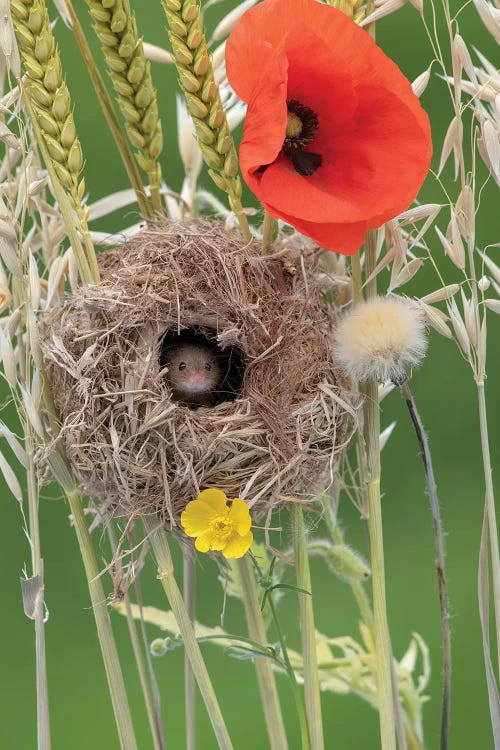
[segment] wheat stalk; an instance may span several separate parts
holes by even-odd
[[[163,140],[161,124],[158,114],[157,94],[152,82],[150,64],[145,57],[142,40],[138,35],[135,17],[131,11],[129,0],[86,0],[93,22],[94,29],[102,44],[109,74],[118,98],[118,103],[125,120],[125,128],[130,141],[139,152],[136,156],[139,165],[149,176],[153,206],[156,211],[162,211],[160,196],[161,168],[157,160],[162,152]]]
[[[239,175],[238,158],[222,103],[219,88],[216,82],[203,28],[200,9],[195,0],[162,0],[169,28],[169,36],[179,77],[179,84],[185,96],[188,110],[193,120],[197,139],[203,155],[204,160],[209,167],[209,173],[216,185],[228,194],[230,205],[237,217],[245,240],[249,241],[251,237],[247,219],[241,204],[242,187]]]

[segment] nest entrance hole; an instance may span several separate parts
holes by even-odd
[[[172,359],[178,349],[185,346],[208,350],[215,359],[219,372],[219,379],[212,391],[209,399],[199,403],[191,402],[182,396],[177,396],[174,388],[172,398],[182,404],[194,408],[201,406],[215,406],[222,403],[235,400],[242,393],[246,363],[246,359],[242,350],[235,345],[222,348],[217,341],[217,331],[212,328],[190,327],[180,331],[171,329],[164,332],[159,340],[160,346],[159,363],[162,370],[166,368],[172,370]],[[173,366],[178,370],[183,363],[175,361]],[[173,373],[166,376],[170,386]]]

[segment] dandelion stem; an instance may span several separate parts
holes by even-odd
[[[395,717],[391,669],[391,649],[387,616],[385,582],[383,536],[380,485],[381,474],[380,457],[380,415],[378,385],[374,380],[367,382],[365,389],[364,418],[364,433],[367,457],[367,487],[368,517],[372,578],[377,673],[377,690],[382,750],[396,750],[395,733]],[[374,232],[368,232],[365,247],[365,272],[367,279],[372,273],[376,264],[376,237]],[[376,297],[376,276],[366,286],[366,298]]]
[[[262,226],[262,254],[268,254],[270,250],[273,240],[273,234],[276,222],[276,220],[264,209],[264,218]]]
[[[232,750],[232,744],[206,667],[186,608],[174,576],[173,563],[165,532],[155,518],[144,517],[144,525],[147,533],[150,538],[153,551],[157,561],[158,569],[158,577],[161,582],[174,615],[187,653],[218,742],[220,750]]]
[[[300,619],[300,624],[302,640],[302,651],[304,666],[304,688],[306,709],[311,747],[315,750],[321,750],[324,746],[318,666],[317,662],[316,639],[312,594],[308,595],[299,593]],[[294,551],[297,586],[311,593],[311,581],[309,561],[307,553],[306,536],[302,504],[294,503],[291,508],[294,543]]]
[[[85,520],[80,495],[77,490],[66,488],[65,490],[69,503],[84,565],[100,644],[112,700],[122,750],[137,750],[137,746],[123,677],[120,665],[109,614],[91,538]]]
[[[122,131],[111,100],[105,85],[94,61],[92,54],[81,25],[70,0],[65,0],[66,6],[71,17],[74,34],[82,56],[84,60],[97,97],[125,167],[131,184],[135,192],[142,215],[146,218],[150,218],[152,213],[137,166],[127,140]]]
[[[424,427],[408,384],[406,383],[401,386],[402,395],[406,402],[419,444],[424,467],[433,523],[435,551],[435,556],[441,617],[441,633],[443,657],[443,689],[440,748],[444,750],[448,747],[451,701],[451,683],[452,665],[451,634],[448,607],[448,601],[445,566],[444,536],[430,449]]]
[[[288,746],[279,698],[272,666],[268,659],[262,659],[256,658],[255,665],[260,694],[271,750],[287,750]],[[252,565],[248,555],[238,560],[238,565],[249,637],[265,648],[267,642],[266,629],[259,604],[257,587]]]
[[[185,651],[185,661],[184,665],[185,683],[185,714],[186,736],[186,750],[195,750],[196,746],[196,682],[187,651]],[[185,606],[191,623],[194,627],[196,612],[196,571],[194,558],[187,551],[183,551],[183,591]]]
[[[311,750],[311,746],[309,740],[309,734],[306,713],[302,694],[296,678],[295,673],[289,659],[286,643],[279,623],[279,620],[274,602],[272,593],[269,592],[266,600],[269,604],[273,620],[281,650],[287,673],[290,679],[296,705],[299,720],[301,735],[301,744],[302,750]]]

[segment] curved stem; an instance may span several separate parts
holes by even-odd
[[[423,425],[408,383],[401,385],[402,394],[406,402],[419,444],[424,467],[433,523],[435,555],[441,618],[441,633],[443,657],[443,694],[440,749],[446,750],[448,746],[448,741],[450,721],[451,697],[452,654],[451,647],[451,632],[448,608],[448,601],[445,566],[444,536],[430,449]]]
[[[306,709],[311,745],[316,750],[324,749],[323,729],[321,709],[321,700],[317,660],[316,639],[312,593],[308,595],[299,593],[300,623],[302,642],[302,651],[304,666],[304,686]],[[302,504],[294,503],[291,508],[294,543],[294,550],[297,586],[311,593],[311,581],[309,561],[307,553],[305,528]]]
[[[269,660],[256,658],[255,665],[260,694],[271,750],[287,750],[288,746],[279,697],[276,685],[275,676],[272,665]],[[257,587],[252,565],[248,555],[246,555],[237,561],[241,584],[248,631],[250,638],[265,647],[267,643],[266,629],[259,604]]]

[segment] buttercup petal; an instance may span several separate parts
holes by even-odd
[[[239,535],[244,536],[248,533],[251,527],[251,519],[249,509],[246,503],[241,498],[236,498],[232,500],[231,508],[229,512],[229,520],[232,526],[237,532]]]
[[[230,559],[240,558],[244,556],[251,546],[253,541],[253,535],[251,531],[242,536],[236,533],[232,536],[229,542],[225,546],[222,551],[223,556]]]
[[[217,514],[209,504],[198,499],[188,503],[181,515],[181,524],[184,530],[187,535],[193,537],[197,536],[206,530],[209,523],[212,519]]]
[[[220,538],[211,531],[207,530],[197,537],[195,543],[195,548],[200,552],[206,553],[212,551],[219,551],[224,549],[226,542],[220,540]]]
[[[213,509],[215,514],[224,514],[227,509],[227,495],[222,491],[215,488],[209,488],[201,491],[196,500],[203,502]]]

